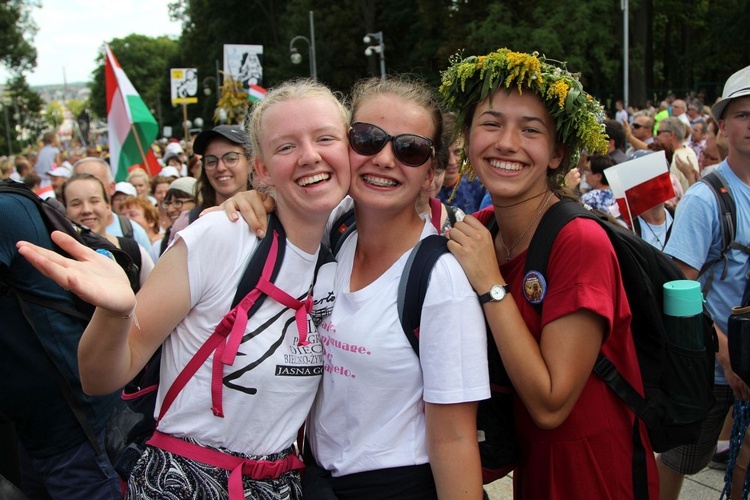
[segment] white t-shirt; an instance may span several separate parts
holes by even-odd
[[[350,292],[350,279],[358,236],[356,231],[347,238],[337,256],[336,301],[333,313],[318,329],[324,348],[324,375],[308,424],[308,434],[317,463],[337,476],[391,467],[428,464],[425,436],[424,402],[443,404],[477,401],[489,398],[485,321],[480,304],[457,260],[452,254],[443,255],[434,266],[425,299],[420,328],[420,358],[416,356],[400,325],[397,310],[397,287],[410,252],[405,253],[398,261],[374,282],[355,292]],[[436,233],[430,222],[426,221],[421,237]]]
[[[185,386],[159,425],[159,431],[178,437],[190,437],[203,444],[224,447],[237,452],[258,455],[278,453],[292,444],[309,411],[321,378],[323,361],[322,349],[316,327],[332,310],[335,263],[320,267],[313,295],[315,303],[312,314],[308,316],[308,346],[299,346],[294,311],[267,297],[259,310],[250,318],[234,364],[224,368],[223,402],[224,418],[215,417],[211,410],[211,378],[212,354]],[[164,343],[161,364],[161,376],[156,409],[157,416],[164,396],[178,374],[214,331],[215,327],[229,310],[240,279],[259,241],[244,224],[232,224],[223,213],[205,215],[178,234],[187,244],[191,310]],[[312,282],[317,255],[306,254],[287,240],[284,260],[275,284],[291,296],[300,299],[306,296]]]

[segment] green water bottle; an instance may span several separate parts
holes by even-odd
[[[704,348],[703,317],[703,298],[699,282],[691,280],[678,280],[668,282],[663,285],[663,295],[664,319],[667,337],[672,344],[688,349],[699,350]]]

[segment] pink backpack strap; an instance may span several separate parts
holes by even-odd
[[[304,469],[305,465],[295,454],[291,454],[278,461],[271,461],[246,459],[176,438],[172,436],[156,431],[147,444],[186,458],[195,462],[209,465],[231,471],[228,480],[228,491],[230,500],[241,500],[245,498],[242,477],[247,476],[257,480],[276,478],[289,471]]]
[[[293,298],[270,281],[278,255],[278,233],[274,231],[271,247],[256,288],[250,292],[231,310],[223,318],[213,333],[177,377],[168,391],[162,404],[157,422],[161,420],[189,380],[213,353],[211,389],[212,401],[212,411],[215,416],[223,418],[223,377],[225,365],[233,365],[247,326],[248,312],[263,293],[285,306],[296,311],[295,318],[298,329],[300,346],[308,345],[307,334],[308,325],[307,317],[312,308],[313,298],[311,294],[301,301]]]
[[[432,224],[440,234],[441,229],[442,207],[442,202],[437,198],[432,197],[428,200],[431,211],[431,220]]]

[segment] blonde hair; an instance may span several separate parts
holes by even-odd
[[[253,162],[262,157],[261,141],[263,132],[261,124],[265,112],[274,105],[292,99],[318,97],[328,99],[335,104],[340,115],[343,125],[348,126],[351,115],[341,96],[333,92],[326,86],[312,79],[297,79],[284,82],[268,91],[264,99],[255,104],[247,123],[247,127],[251,144]]]
[[[127,182],[131,182],[132,179],[140,177],[144,179],[146,184],[150,186],[151,179],[148,173],[144,169],[140,168],[134,168],[129,174],[127,178]]]
[[[407,75],[392,75],[383,80],[374,77],[362,80],[356,83],[352,90],[352,114],[355,118],[364,102],[375,96],[392,95],[417,105],[427,112],[434,127],[433,136],[428,138],[432,140],[436,153],[442,149],[442,143],[443,117],[439,97],[435,91],[424,82]]]

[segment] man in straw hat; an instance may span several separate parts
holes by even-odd
[[[721,259],[710,265],[723,251],[720,215],[716,198],[707,184],[698,182],[692,185],[678,205],[671,237],[664,251],[675,259],[688,279],[699,279],[702,283],[711,282],[710,290],[704,289],[707,308],[714,322],[719,340],[716,366],[714,394],[716,402],[704,424],[697,444],[679,447],[661,454],[658,459],[661,485],[661,499],[674,499],[678,497],[685,474],[694,474],[707,466],[714,453],[723,422],[735,397],[745,400],[750,399],[750,389],[732,370],[729,362],[726,332],[728,319],[732,308],[740,303],[747,281],[750,234],[750,217],[737,216],[734,245],[726,252],[726,261]],[[716,168],[734,198],[738,214],[746,214],[750,209],[750,65],[732,75],[727,81],[720,101],[713,106],[712,113],[729,142],[729,156]],[[707,263],[709,268],[699,273]]]

